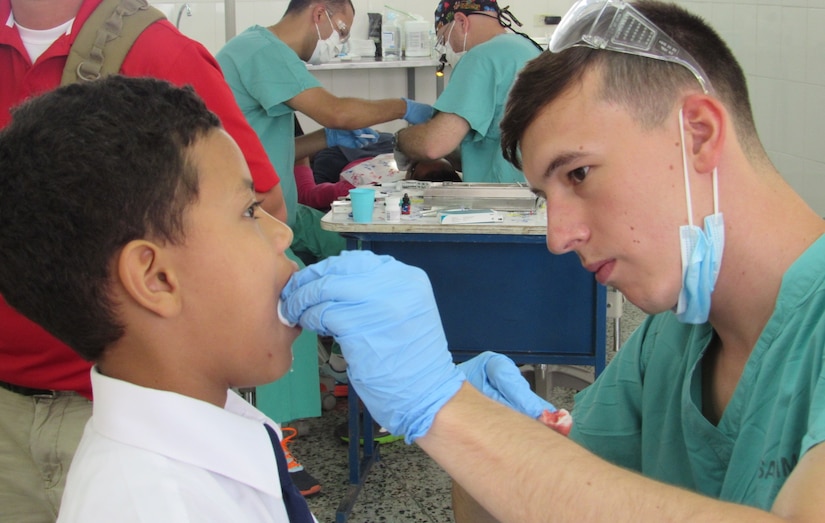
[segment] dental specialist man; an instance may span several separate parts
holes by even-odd
[[[577,396],[569,439],[489,400],[465,382],[486,383],[452,364],[426,276],[392,259],[358,252],[299,271],[281,294],[286,318],[337,336],[347,361],[351,381],[378,423],[417,442],[467,491],[456,505],[456,521],[720,522],[825,522],[825,509],[820,494],[825,474],[825,223],[784,180],[771,162],[756,132],[744,73],[726,44],[704,21],[673,4],[652,1],[580,0],[567,13],[551,39],[549,52],[528,63],[514,84],[502,126],[502,146],[508,159],[522,168],[533,191],[547,199],[547,245],[553,253],[575,252],[599,281],[615,287],[649,315],[595,382]],[[365,297],[358,291],[368,282],[371,288],[388,290]],[[465,505],[478,501],[475,513]]]
[[[515,30],[512,25],[522,26],[507,7],[501,8],[496,0],[474,0],[464,1],[440,0],[435,11],[435,27],[442,63],[449,63],[452,69],[448,84],[433,106],[438,113],[428,122],[403,129],[396,133],[396,157],[402,167],[408,160],[430,160],[445,157],[462,173],[464,182],[508,183],[524,181],[523,174],[506,161],[501,154],[499,124],[503,115],[509,90],[519,71],[527,61],[537,56],[542,48],[526,35]]]
[[[365,127],[398,119],[419,123],[429,120],[433,112],[431,106],[404,98],[372,100],[336,96],[322,87],[320,83],[307,69],[306,63],[324,63],[340,53],[341,43],[349,38],[354,16],[352,0],[290,0],[282,20],[268,27],[255,25],[229,41],[216,55],[219,63],[239,105],[260,138],[274,167],[279,173],[292,173],[296,163],[329,146],[339,145],[354,148],[377,141],[378,133]],[[287,174],[282,181],[289,222],[295,235],[292,249],[302,258],[319,259],[340,251],[345,244],[338,234],[321,230],[319,223],[323,213],[298,203],[295,178]],[[295,138],[295,111],[305,114],[322,125],[323,129]]]

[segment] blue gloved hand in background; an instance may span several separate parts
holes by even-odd
[[[281,314],[287,320],[323,335],[332,335],[339,343],[348,365],[347,372],[351,383],[376,421],[394,434],[404,434],[407,444],[426,434],[440,408],[457,393],[466,377],[452,361],[430,283],[423,270],[402,263],[389,256],[379,256],[367,251],[344,251],[341,255],[325,259],[294,274],[281,293]]]
[[[370,128],[366,128],[353,130],[342,130],[325,128],[327,147],[340,146],[351,148],[361,148],[367,145],[378,142],[379,133]]]
[[[515,410],[534,418],[538,418],[544,410],[555,412],[557,408],[533,392],[530,388],[529,384],[513,361],[507,356],[493,352],[487,351],[476,356],[457,366],[464,373],[468,381],[477,389],[485,395]]]
[[[405,114],[403,119],[413,125],[423,123],[428,121],[432,118],[434,111],[433,107],[427,104],[422,103],[406,98],[402,98],[407,105]]]

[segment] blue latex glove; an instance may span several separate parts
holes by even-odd
[[[555,413],[556,407],[533,392],[518,368],[512,360],[504,355],[489,351],[480,354],[463,363],[457,365],[472,385],[486,396],[533,418],[538,418],[545,409]]]
[[[327,258],[294,274],[281,293],[281,314],[287,321],[297,323],[322,335],[332,335],[339,343],[346,361],[349,380],[376,421],[394,434],[403,434],[408,444],[427,433],[436,414],[445,403],[457,393],[466,378],[452,361],[429,280],[422,270],[402,263],[389,256],[379,256],[367,251],[345,251],[339,256]]]
[[[423,123],[428,121],[432,118],[434,110],[432,106],[406,98],[402,98],[406,104],[406,111],[403,119],[413,125]]]
[[[379,133],[369,128],[351,130],[325,129],[326,142],[328,147],[341,146],[356,149],[377,142],[379,137]]]

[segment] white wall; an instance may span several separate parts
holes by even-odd
[[[825,0],[675,0],[680,4],[705,18],[729,44],[746,72],[757,125],[764,143],[773,161],[786,178],[807,200],[820,215],[825,216],[825,29]],[[214,54],[224,42],[224,5],[222,0],[192,0],[192,17],[182,16],[180,26],[182,31],[204,43]],[[367,38],[367,12],[383,12],[384,4],[431,19],[437,3],[431,0],[353,0],[357,12],[352,34],[357,38]],[[510,0],[511,11],[524,23],[524,31],[536,37],[547,36],[549,28],[536,23],[538,14],[563,15],[573,2],[569,0]],[[236,0],[236,24],[238,33],[252,24],[270,25],[280,18],[288,4],[287,0]],[[367,93],[359,88],[354,91],[371,98],[402,96],[405,84],[395,80],[377,82],[370,80]],[[182,2],[174,3],[155,3],[174,23]],[[325,84],[341,94],[353,93],[342,82],[322,79]]]

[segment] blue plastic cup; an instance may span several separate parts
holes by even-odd
[[[357,223],[368,223],[372,222],[375,198],[375,190],[366,188],[355,188],[349,190],[350,200],[351,200],[353,221]]]

